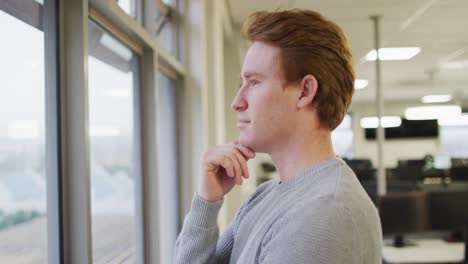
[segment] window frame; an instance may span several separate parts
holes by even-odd
[[[48,91],[51,96],[46,114],[49,120],[47,127],[49,131],[46,136],[51,143],[49,153],[53,158],[47,161],[49,171],[54,172],[47,177],[51,187],[47,199],[48,213],[48,231],[49,263],[92,263],[92,250],[91,219],[89,131],[87,67],[88,59],[88,20],[90,19],[109,32],[140,56],[140,84],[134,104],[135,110],[134,126],[135,136],[135,175],[140,176],[135,178],[135,204],[136,246],[135,259],[137,263],[160,263],[159,240],[159,209],[158,204],[159,194],[156,188],[150,188],[159,184],[158,177],[157,153],[157,116],[158,102],[157,71],[162,71],[176,81],[178,91],[185,78],[185,66],[158,45],[156,38],[147,31],[143,25],[127,14],[112,0],[81,0],[77,1],[56,1],[56,19],[50,22],[55,29],[56,39],[55,45],[49,48],[59,55],[56,63],[49,66],[54,70],[56,77],[52,73],[49,80],[56,83],[56,92]],[[180,142],[179,134],[176,142]]]

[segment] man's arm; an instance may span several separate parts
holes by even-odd
[[[234,241],[233,229],[230,226],[218,241],[219,233],[219,229],[217,223],[217,217],[223,202],[224,197],[236,184],[241,185],[243,178],[248,178],[249,174],[247,166],[247,160],[255,157],[255,152],[248,148],[238,143],[233,143],[225,145],[212,147],[207,150],[202,157],[201,172],[197,193],[192,201],[192,206],[189,213],[186,218],[181,232],[176,243],[174,263],[228,263]]]
[[[218,240],[219,234],[219,228],[217,224],[217,217],[220,209],[224,201],[210,202],[204,200],[196,194],[193,199],[191,209],[184,222],[183,228],[177,240],[174,254],[175,258],[174,263],[198,263],[202,264],[209,263],[229,263],[230,255],[234,243],[233,224],[229,226]]]
[[[181,232],[176,243],[175,254],[175,263],[228,263],[233,245],[234,236],[232,227],[228,228],[218,241],[219,233],[219,229],[217,223],[217,217],[223,202],[224,197],[236,184],[241,185],[244,177],[246,180],[249,176],[247,165],[247,160],[255,157],[255,152],[248,148],[238,143],[232,143],[225,145],[212,147],[207,150],[202,157],[201,172],[197,193],[192,201],[192,206],[189,213],[186,218]]]

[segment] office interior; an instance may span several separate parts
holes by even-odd
[[[200,170],[200,157],[206,147],[231,142],[237,139],[236,114],[229,106],[240,85],[240,70],[249,44],[241,35],[242,22],[254,11],[299,8],[316,10],[340,25],[347,36],[353,52],[356,73],[355,92],[352,104],[342,123],[332,134],[335,151],[353,170],[379,211],[384,234],[383,263],[468,263],[466,249],[468,218],[468,26],[468,0],[303,1],[268,0],[260,1],[230,0],[1,0],[0,5],[0,71],[1,75],[0,124],[0,263],[172,263],[174,245],[196,188]],[[278,176],[269,155],[259,153],[248,165],[251,177],[227,195],[218,220],[221,231],[227,226],[244,200],[262,183]]]

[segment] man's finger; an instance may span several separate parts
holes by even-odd
[[[245,178],[249,178],[249,173],[247,165],[247,161],[245,157],[241,154],[239,150],[236,147],[235,152],[235,154],[241,166],[243,174],[242,172],[242,174]]]
[[[230,152],[229,154],[232,161],[235,174],[234,177],[236,178],[236,182],[238,182],[237,178],[239,178],[239,180],[242,176],[242,168],[235,154],[236,153]]]
[[[221,156],[219,163],[226,171],[227,175],[232,178],[236,177],[235,176],[235,173],[234,173],[232,161],[226,156]]]

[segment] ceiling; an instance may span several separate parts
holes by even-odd
[[[314,0],[304,1],[266,0],[258,1],[236,0],[228,0],[229,9],[234,23],[240,26],[250,13],[259,10],[274,10],[278,8],[305,8],[317,11],[339,24],[345,32],[350,42],[353,52],[357,79],[369,79],[369,87],[355,92],[354,103],[367,103],[375,100],[375,63],[367,61],[363,58],[374,46],[373,22],[369,19],[371,15],[381,15],[380,29],[381,35],[381,47],[421,47],[421,52],[410,60],[406,61],[382,61],[382,86],[385,102],[420,102],[423,95],[450,93],[456,102],[463,102],[463,106],[468,106],[468,0],[332,0],[322,1]],[[448,69],[441,66],[448,62],[465,62],[466,67],[458,69]]]

